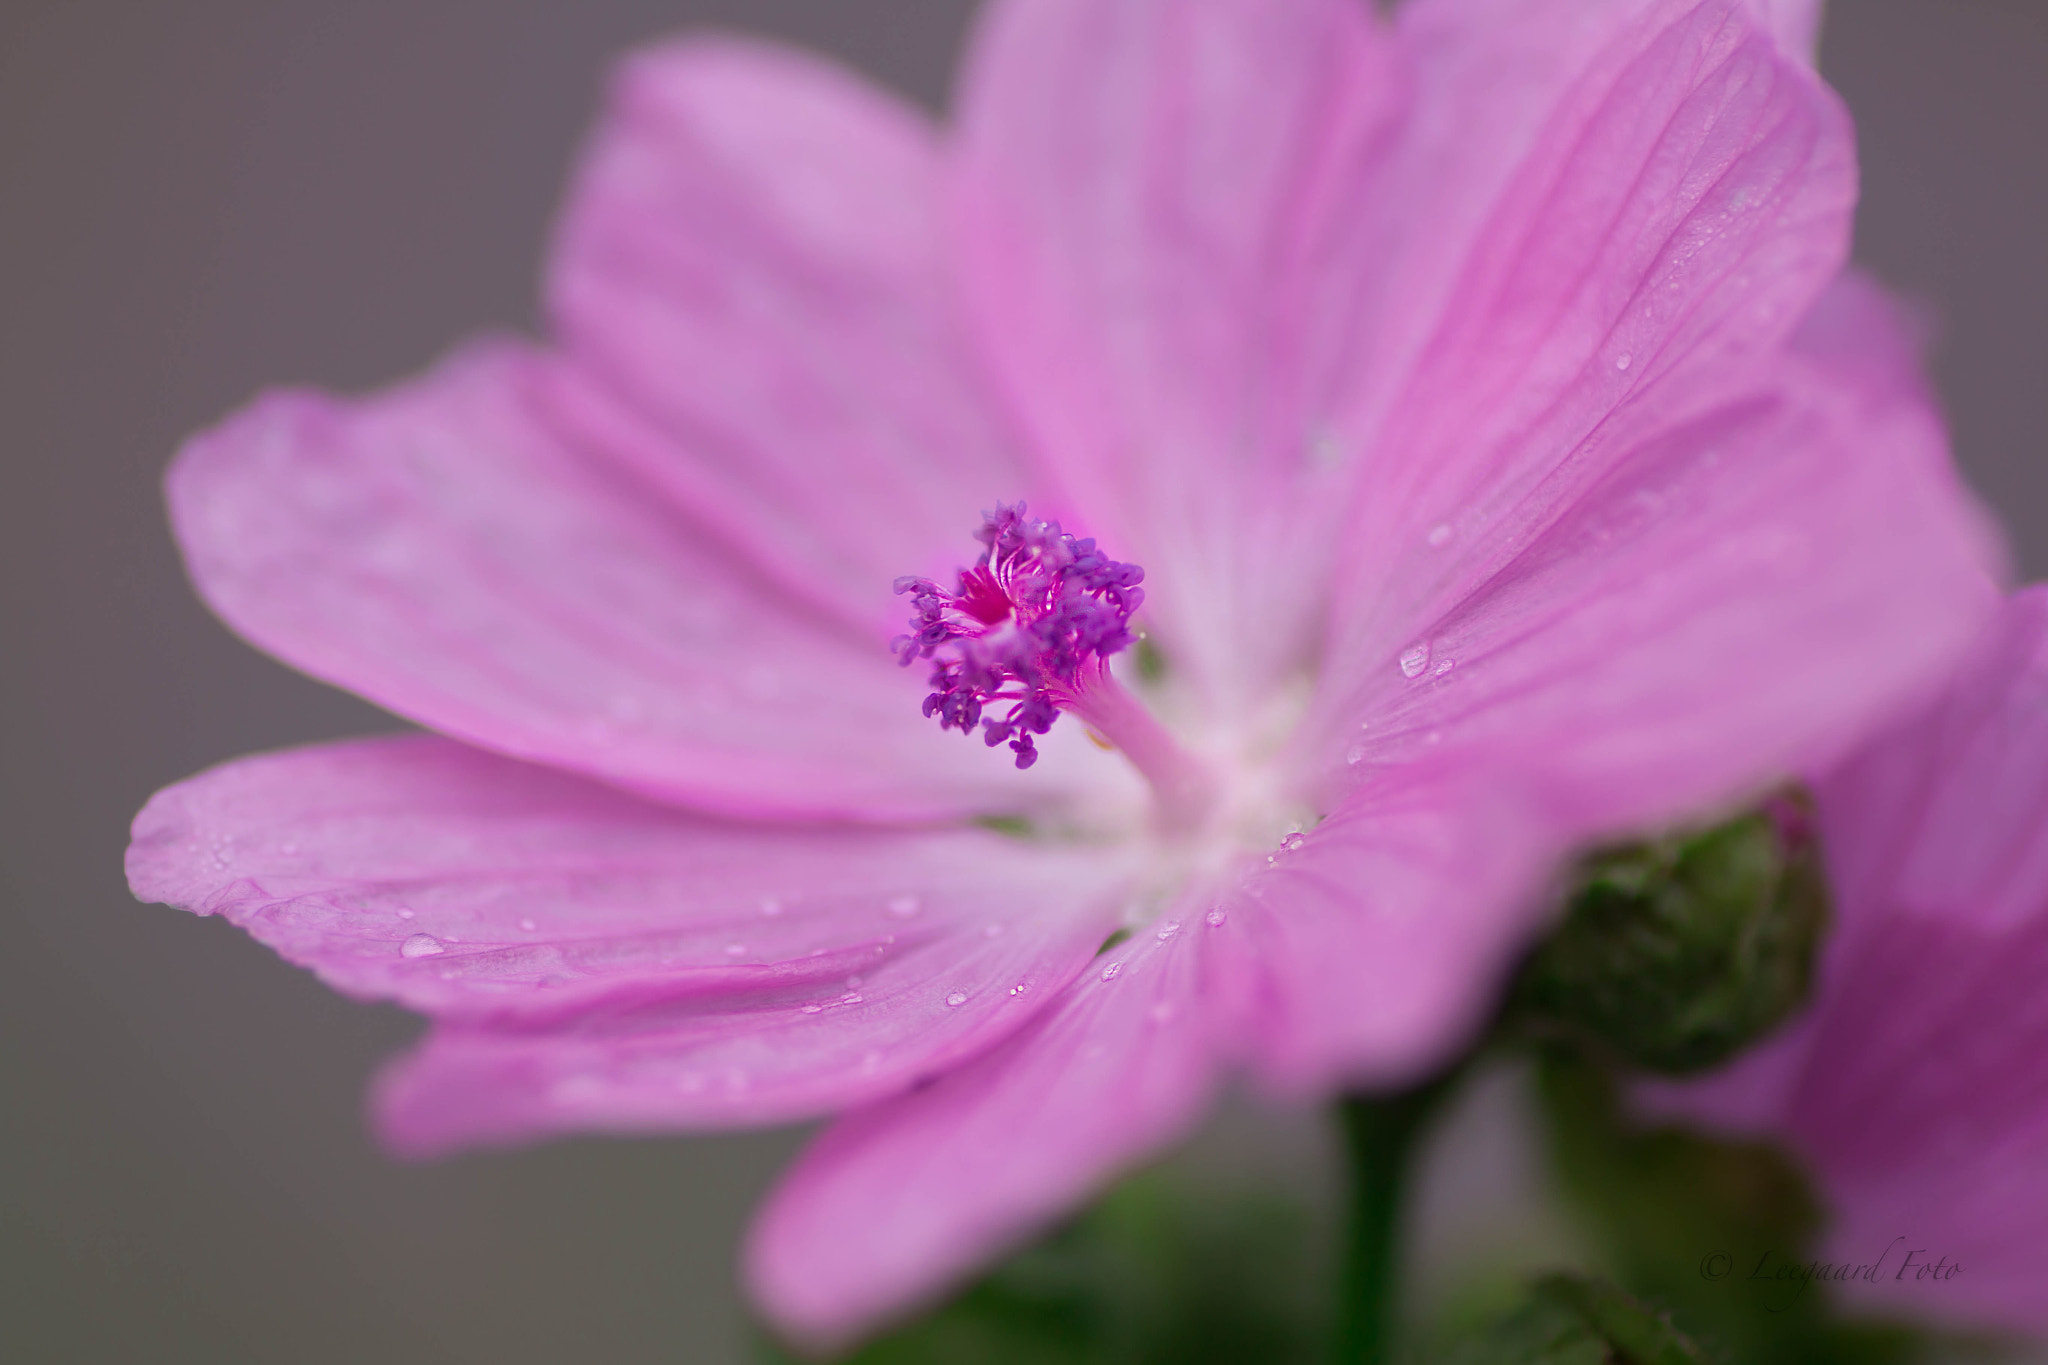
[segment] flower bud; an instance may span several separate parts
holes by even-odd
[[[1796,1009],[1806,996],[1829,905],[1825,878],[1806,799],[1797,794],[1774,798],[1759,809],[1722,824],[1596,851],[1582,860],[1569,887],[1566,914],[1558,930],[1533,953],[1516,984],[1511,1012],[1527,1027],[1596,1041],[1626,1063],[1657,1073],[1682,1075],[1714,1067],[1764,1036]]]

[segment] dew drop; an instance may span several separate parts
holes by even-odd
[[[409,920],[415,917],[415,912],[409,908],[401,908],[396,911],[398,917],[403,920]]]
[[[445,951],[441,942],[432,935],[420,933],[408,937],[400,946],[401,955],[406,958],[416,958],[440,954]]]
[[[1445,659],[1437,663],[1433,672],[1435,676],[1443,676],[1453,669],[1455,660]]]
[[[1284,852],[1293,852],[1302,847],[1305,841],[1305,835],[1299,831],[1291,831],[1281,840],[1280,849]]]
[[[1180,921],[1167,921],[1156,934],[1158,940],[1163,942],[1172,938],[1181,929]]]
[[[1420,675],[1429,665],[1431,648],[1428,642],[1424,641],[1413,645],[1399,657],[1399,666],[1405,676],[1412,679]]]
[[[906,919],[915,915],[921,910],[921,902],[916,895],[900,895],[888,901],[886,907],[887,913],[895,917]]]
[[[822,1011],[823,1006],[815,1003],[807,1003],[800,1007],[801,1012],[807,1014],[815,1014]]]
[[[945,1002],[948,1007],[958,1007],[964,1005],[969,998],[966,992],[954,991],[945,998]]]
[[[1346,751],[1345,760],[1347,764],[1354,766],[1361,762],[1365,755],[1365,748],[1361,745],[1355,745]]]
[[[1219,927],[1226,921],[1226,913],[1219,907],[1208,911],[1205,917],[1205,922],[1212,928]]]
[[[1427,544],[1433,548],[1441,548],[1450,542],[1453,533],[1451,526],[1447,523],[1439,523],[1430,530],[1426,538]]]
[[[1615,359],[1615,368],[1619,371],[1627,371],[1632,363],[1632,355],[1628,353],[1622,353]]]
[[[1122,962],[1108,964],[1103,970],[1100,979],[1105,982],[1115,979],[1121,970]]]
[[[849,1005],[863,1003],[864,998],[859,992],[848,991],[839,998],[839,1004]]]

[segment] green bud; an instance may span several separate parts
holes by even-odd
[[[1535,1030],[1594,1040],[1627,1063],[1658,1073],[1682,1075],[1714,1067],[1771,1031],[1805,1000],[1828,911],[1827,888],[1807,802],[1802,793],[1774,799],[1755,812],[1716,826],[1598,851],[1581,860],[1562,925],[1528,960],[1513,990],[1512,1015]]]

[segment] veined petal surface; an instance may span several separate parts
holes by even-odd
[[[467,349],[424,378],[365,399],[343,401],[308,392],[274,392],[187,445],[167,477],[174,524],[196,585],[218,613],[259,647],[424,725],[498,751],[595,775],[652,796],[734,814],[914,819],[1010,808],[1074,793],[1049,776],[1030,784],[918,716],[918,680],[896,666],[882,631],[861,632],[779,592],[660,496],[561,436],[534,401],[536,383],[575,384],[561,362],[510,342]],[[1074,757],[1053,772],[1108,772],[1114,763],[1069,740]]]
[[[1347,323],[1331,268],[1349,265],[1348,195],[1385,134],[1397,97],[1389,45],[1364,6],[1344,0],[1029,0],[990,7],[966,69],[956,183],[964,275],[982,347],[1045,460],[1057,470],[1087,528],[1147,568],[1148,609],[1168,655],[1190,673],[1219,715],[1240,708],[1310,652],[1345,457],[1327,423],[1333,347]]]
[[[1409,1083],[1445,1061],[1479,1028],[1514,957],[1542,927],[1548,874],[1569,845],[1498,775],[1458,771],[1423,762],[1364,783],[1310,832],[1293,836],[1216,903],[1212,950],[1217,980],[1265,1087],[1290,1098]]]
[[[1090,964],[1054,1006],[1002,1047],[913,1093],[842,1117],[807,1151],[758,1215],[746,1251],[746,1277],[752,1294],[795,1339],[809,1346],[832,1348],[942,1293],[987,1260],[1028,1238],[1122,1170],[1186,1131],[1213,1097],[1218,1077],[1216,1024],[1200,988],[1208,927],[1191,902],[1189,914],[1152,924]]]
[[[400,1063],[383,1087],[384,1126],[398,1147],[415,1152],[585,1128],[673,1128],[800,1118],[888,1093],[993,1044],[1043,1006],[1089,959],[1119,917],[1124,866],[1114,854],[1044,847],[977,829],[898,831],[741,824],[687,815],[576,777],[500,758],[436,736],[408,736],[306,748],[239,760],[160,793],[138,817],[128,867],[137,896],[224,917],[345,993],[397,1000],[443,1021],[422,1052]]]
[[[941,219],[938,133],[918,110],[822,60],[762,43],[701,39],[654,46],[623,62],[572,187],[547,278],[550,310],[568,347],[600,383],[559,394],[557,414],[717,530],[789,593],[816,601],[861,627],[900,627],[903,612],[888,587],[899,574],[943,575],[966,558],[981,509],[1045,492],[987,406],[956,320]],[[639,420],[637,426],[596,401],[602,393]]]
[[[1934,687],[1995,606],[1998,541],[1952,471],[1938,417],[1918,387],[1870,383],[1908,349],[1895,320],[1857,283],[1840,305],[1862,320],[1854,338],[1839,329],[1832,299],[1813,338],[1783,354],[1771,386],[1701,392],[1692,411],[1626,411],[1605,423],[1608,472],[1485,581],[1472,585],[1436,619],[1419,624],[1347,695],[1331,691],[1311,735],[1330,771],[1368,772],[1436,754],[1483,753],[1542,776],[1550,818],[1586,836],[1676,820],[1839,757],[1864,729]]]

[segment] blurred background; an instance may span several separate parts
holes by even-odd
[[[157,479],[179,438],[276,380],[359,388],[401,376],[479,326],[533,326],[536,270],[559,185],[613,55],[657,33],[706,24],[766,34],[828,51],[937,110],[975,4],[958,0],[5,0],[0,9],[0,929],[0,1357],[32,1362],[743,1361],[748,1338],[728,1268],[745,1213],[798,1140],[789,1133],[663,1142],[584,1141],[418,1167],[384,1161],[359,1122],[364,1078],[418,1028],[404,1013],[347,1003],[223,924],[133,903],[120,873],[128,819],[155,788],[248,750],[393,728],[383,714],[258,656],[216,624],[187,589],[165,528]],[[1882,277],[1926,303],[1940,328],[1935,367],[1964,469],[2013,534],[2023,573],[2048,575],[2048,11],[2041,0],[1836,0],[1822,64],[1859,119],[1866,185],[1858,255]],[[1461,1158],[1511,1187],[1513,1152],[1490,1136],[1483,1103]]]

